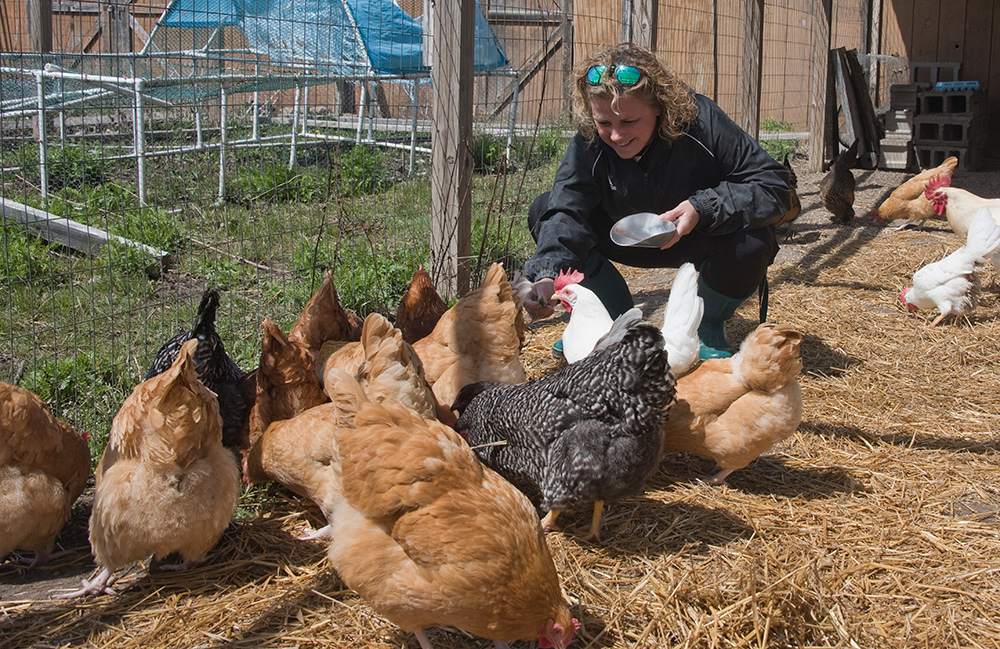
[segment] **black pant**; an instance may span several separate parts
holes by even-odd
[[[774,226],[718,235],[709,235],[696,230],[686,235],[678,242],[666,250],[619,246],[610,239],[610,227],[597,232],[596,252],[605,258],[629,266],[645,268],[678,268],[686,262],[693,262],[705,284],[720,293],[735,298],[748,298],[759,287],[778,251],[778,245]],[[547,191],[537,197],[530,207],[528,214],[528,227],[535,238],[537,221],[547,208],[549,195]],[[595,216],[593,223],[614,222],[602,214]]]

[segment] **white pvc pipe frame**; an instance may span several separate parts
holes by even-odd
[[[416,152],[431,154],[431,148],[416,146],[419,90],[422,77],[403,77],[357,78],[361,84],[357,129],[354,137],[312,133],[307,131],[308,87],[301,75],[292,75],[295,87],[291,134],[261,137],[259,127],[259,94],[254,90],[252,134],[248,139],[228,141],[227,122],[228,85],[246,84],[247,78],[241,75],[219,75],[178,79],[157,79],[156,85],[196,85],[200,82],[218,83],[220,95],[220,141],[215,144],[204,144],[200,110],[195,107],[196,141],[195,146],[150,150],[146,148],[145,103],[163,107],[177,107],[172,103],[144,93],[150,81],[141,77],[121,77],[73,72],[48,63],[43,70],[27,71],[15,68],[0,67],[0,72],[34,77],[36,84],[36,108],[22,108],[19,112],[23,115],[34,113],[38,119],[40,191],[43,200],[48,198],[47,136],[45,125],[45,112],[58,111],[61,126],[67,108],[82,105],[110,95],[124,95],[132,98],[134,115],[132,153],[111,158],[134,157],[137,162],[137,190],[140,205],[146,205],[147,158],[219,149],[219,190],[217,204],[225,200],[226,157],[228,148],[243,148],[253,146],[280,146],[287,140],[290,145],[288,168],[293,168],[299,136],[318,140],[363,143],[409,151],[409,174],[413,173]],[[369,84],[378,81],[408,79],[413,83],[410,145],[374,141],[374,113]],[[45,100],[44,79],[76,80],[94,85],[89,95],[48,108]],[[505,155],[510,156],[516,119],[519,84],[515,83],[510,105]],[[367,110],[368,116],[368,130],[366,139],[361,136]],[[329,77],[328,83],[346,80],[342,77]],[[17,111],[3,110],[6,117],[16,116]],[[510,71],[507,76],[515,76],[517,71]],[[64,129],[60,128],[60,136],[65,137]],[[327,78],[310,76],[310,80]]]

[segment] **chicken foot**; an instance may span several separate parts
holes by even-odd
[[[736,470],[734,469],[724,469],[712,476],[705,476],[702,478],[708,485],[718,486],[724,484],[727,477]]]
[[[331,540],[332,536],[332,528],[329,524],[324,527],[306,532],[308,526],[301,529],[304,534],[300,536],[296,536],[297,539],[302,541],[313,540]]]
[[[555,530],[555,522],[562,510],[554,509],[549,511],[541,521],[541,526],[544,532],[549,532]]]
[[[109,568],[103,568],[101,572],[94,578],[89,581],[85,580],[81,580],[83,587],[78,590],[53,596],[54,599],[70,599],[86,595],[93,595],[102,594],[114,595],[118,593],[110,587],[116,582],[117,578]]]

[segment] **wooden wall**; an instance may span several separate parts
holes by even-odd
[[[960,79],[980,81],[988,111],[987,156],[1000,158],[1000,37],[1000,5],[994,0],[881,0],[884,2],[881,51],[886,54],[897,54],[912,62],[960,62]]]

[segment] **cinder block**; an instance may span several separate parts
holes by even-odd
[[[983,148],[979,146],[963,147],[915,144],[914,147],[919,167],[926,169],[938,166],[948,157],[953,156],[958,157],[958,168],[965,171],[975,171],[983,165]]]
[[[908,137],[889,137],[880,139],[879,158],[878,167],[885,169],[892,169],[903,170],[912,168],[915,157],[913,151],[913,146]]]
[[[911,137],[913,132],[913,111],[908,109],[890,109],[885,115],[885,131],[887,136],[893,135],[900,136]]]
[[[984,107],[981,98],[981,91],[952,91],[946,92],[934,91],[918,93],[919,110],[917,115],[928,115],[941,114],[975,116],[982,115]]]
[[[914,118],[914,132],[913,139],[915,143],[923,144],[968,147],[979,141],[985,139],[986,127],[986,121],[985,117],[960,116],[951,114],[933,114],[931,115],[921,115]]]
[[[889,89],[890,97],[890,109],[897,110],[909,110],[914,111],[917,107],[917,100],[918,86],[914,83],[909,84],[891,84]]]

